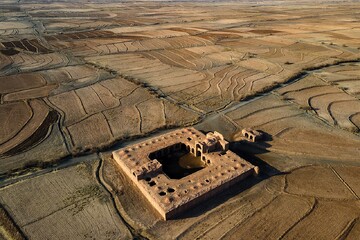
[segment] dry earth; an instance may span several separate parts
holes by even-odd
[[[180,1],[153,1],[123,2],[114,0],[98,1],[3,0],[0,4],[0,238],[9,239],[271,239],[360,239],[360,29],[359,22],[360,6],[357,1],[269,1]],[[110,155],[112,150],[171,129],[191,125],[202,131],[221,131],[231,142],[232,150],[260,168],[261,174],[245,181],[173,220],[162,221],[116,166]],[[245,142],[239,131],[247,126],[264,132],[264,140],[256,143]]]
[[[95,239],[104,237],[108,239],[125,238],[131,236],[126,227],[117,214],[108,195],[101,187],[96,177],[97,166],[100,162],[92,160],[64,169],[55,172],[51,172],[1,189],[1,195],[0,199],[1,203],[9,209],[9,213],[14,219],[18,226],[23,230],[25,235],[30,236],[35,239],[45,239],[51,237],[53,239],[91,238]]]

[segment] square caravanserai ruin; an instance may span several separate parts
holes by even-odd
[[[151,204],[161,215],[165,220],[172,218],[193,206],[213,196],[219,192],[240,181],[250,175],[258,173],[258,168],[243,159],[228,149],[229,144],[219,132],[211,132],[205,135],[199,131],[193,128],[185,128],[168,133],[148,140],[113,152],[113,156],[123,172],[127,175]]]

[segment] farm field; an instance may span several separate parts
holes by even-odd
[[[360,229],[360,4],[356,1],[286,1],[161,1],[95,1],[5,0],[0,2],[0,239],[300,239],[359,239]],[[229,141],[231,150],[260,169],[260,174],[249,178],[171,220],[164,221],[121,171],[111,156],[112,151],[179,128],[191,126],[203,132],[218,131]],[[241,132],[243,128],[251,128],[264,134],[261,141],[246,141]]]
[[[59,239],[64,237],[73,238],[101,237],[106,236],[106,238],[125,238],[130,235],[127,229],[118,217],[109,197],[104,189],[102,189],[96,179],[96,173],[98,161],[90,160],[89,162],[85,162],[69,168],[41,175],[18,184],[1,189],[1,203],[11,209],[9,213],[14,219],[19,227],[25,232],[23,233],[37,239],[46,238],[51,235],[52,238]],[[44,228],[44,224],[49,226]]]

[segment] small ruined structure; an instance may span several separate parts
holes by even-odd
[[[215,131],[214,133],[211,132],[207,134],[205,139],[204,140],[196,141],[195,150],[197,154],[197,155],[201,155],[205,153],[209,153],[209,152],[218,150],[224,152],[228,151],[229,145],[229,144],[224,138],[221,134]]]
[[[211,132],[206,135],[193,128],[187,128],[174,131],[113,152],[113,156],[123,172],[128,176],[145,197],[164,219],[169,219],[197,204],[238,182],[250,175],[258,173],[258,168],[243,159],[228,149],[229,144],[219,132]]]
[[[242,135],[246,138],[252,142],[254,142],[258,141],[262,139],[263,135],[261,132],[254,130],[250,128],[246,128],[242,130]]]

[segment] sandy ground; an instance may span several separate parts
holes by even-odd
[[[0,3],[0,207],[0,236],[11,239],[148,239],[358,239],[360,232],[360,190],[359,186],[360,146],[359,130],[360,126],[360,29],[358,23],[360,5],[355,1],[320,1],[315,4],[311,1],[241,1],[237,2],[145,1],[131,3],[114,1],[21,1],[7,0]],[[163,221],[121,173],[110,156],[111,151],[131,143],[183,126],[193,126],[202,131],[219,131],[231,142],[230,149],[261,169],[261,174],[245,181],[173,220]],[[264,132],[264,140],[256,143],[245,142],[240,133],[247,126]]]

